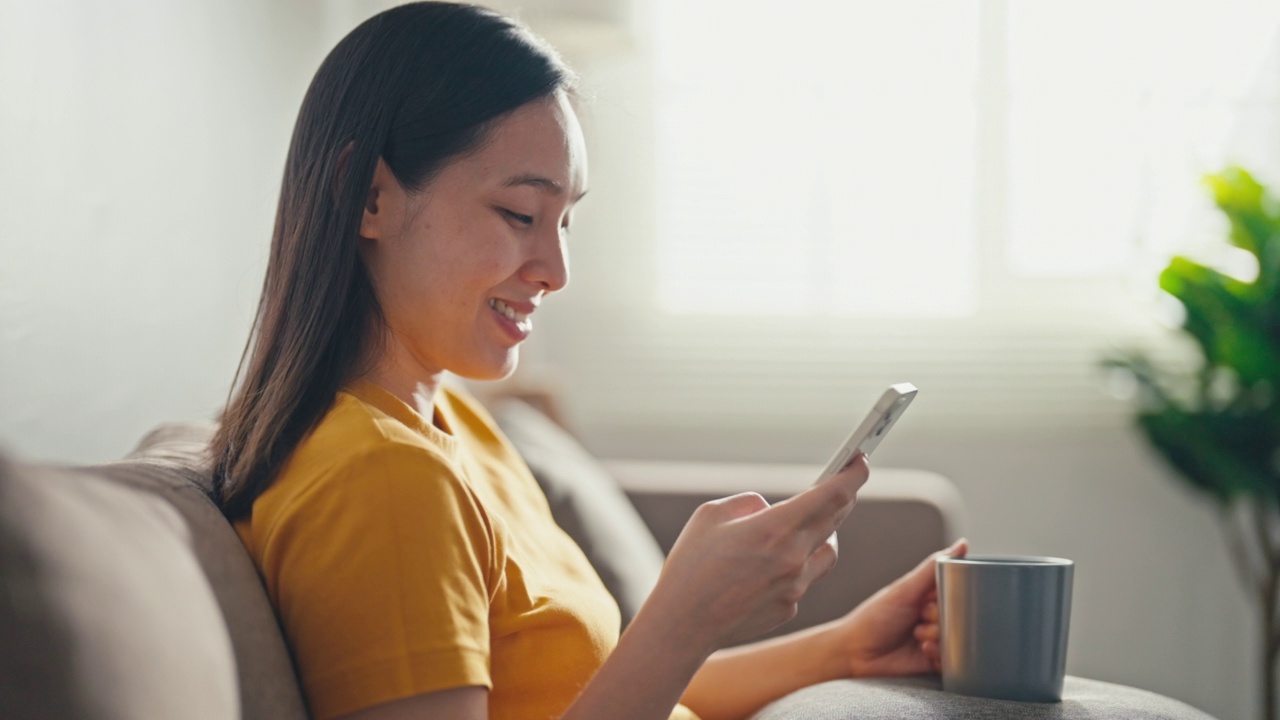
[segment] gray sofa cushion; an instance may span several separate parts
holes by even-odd
[[[206,423],[172,423],[159,426],[146,436],[125,460],[100,466],[96,469],[118,482],[158,495],[179,512],[190,533],[189,546],[211,586],[227,630],[234,655],[240,693],[242,720],[307,720],[303,697],[284,637],[253,562],[231,525],[210,499],[211,478],[204,450],[216,426]]]
[[[526,461],[548,499],[554,519],[581,548],[619,605],[624,626],[631,620],[655,585],[664,561],[663,552],[634,507],[612,477],[574,438],[539,411],[519,400],[507,400],[496,404],[491,410],[497,423]]]
[[[90,470],[27,466],[0,460],[0,644],[0,718],[88,719],[183,718],[194,720],[233,720],[241,716],[234,659],[220,610],[190,547],[192,530],[177,511],[161,498],[117,484]]]
[[[762,709],[752,720],[1005,720],[1214,720],[1211,716],[1185,704],[1164,696],[1130,687],[1069,676],[1065,680],[1062,703],[1029,703],[975,698],[942,692],[940,678],[934,677],[844,680],[824,683],[800,690]]]

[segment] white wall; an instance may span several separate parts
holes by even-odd
[[[174,3],[161,0],[0,1],[0,445],[27,457],[91,462],[120,456],[150,426],[164,420],[210,417],[225,397],[254,309],[287,139],[306,84],[339,29],[386,3],[226,0]],[[877,464],[925,467],[954,478],[968,502],[967,534],[976,550],[1055,554],[1078,561],[1069,672],[1137,686],[1179,698],[1227,720],[1261,717],[1255,708],[1258,624],[1230,567],[1212,509],[1180,488],[1133,433],[1119,426],[1008,429],[996,434],[960,427],[913,427],[909,417],[877,456]],[[567,374],[571,410],[589,444],[600,453],[641,457],[689,457],[819,462],[847,429],[836,423],[792,424],[784,421],[669,428],[659,423],[610,424],[595,410],[610,400],[573,390],[580,363],[567,352],[593,343],[592,329],[614,321],[620,296],[644,287],[633,275],[653,237],[648,78],[640,56],[621,52],[594,56],[584,70],[595,101],[583,111],[591,157],[591,195],[582,208],[573,243],[573,284],[563,296],[547,303],[531,355]]]
[[[308,2],[117,0],[7,1],[0,5],[0,267],[0,443],[27,456],[88,462],[121,456],[151,425],[166,419],[210,417],[225,398],[255,304],[288,137],[303,92],[320,59],[319,18]]]

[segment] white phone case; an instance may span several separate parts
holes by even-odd
[[[819,482],[841,471],[854,460],[857,453],[861,452],[869,456],[903,413],[918,392],[917,388],[909,383],[899,383],[891,386],[886,390],[870,412],[842,445],[832,458],[817,480]]]

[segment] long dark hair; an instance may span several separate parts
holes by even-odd
[[[246,517],[298,444],[328,410],[341,386],[360,373],[366,345],[382,333],[383,322],[371,282],[358,252],[358,228],[378,158],[384,159],[402,186],[419,191],[447,162],[479,147],[496,119],[527,102],[573,89],[573,75],[550,47],[517,23],[490,10],[466,4],[419,2],[392,8],[360,24],[329,53],[312,80],[299,113],[288,152],[267,270],[257,314],[219,428],[210,444],[214,497],[230,520]]]

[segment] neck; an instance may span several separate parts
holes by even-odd
[[[429,368],[415,357],[405,345],[392,333],[388,331],[386,343],[370,371],[360,377],[386,390],[408,405],[430,423],[434,423],[434,401],[443,378],[443,371]]]

